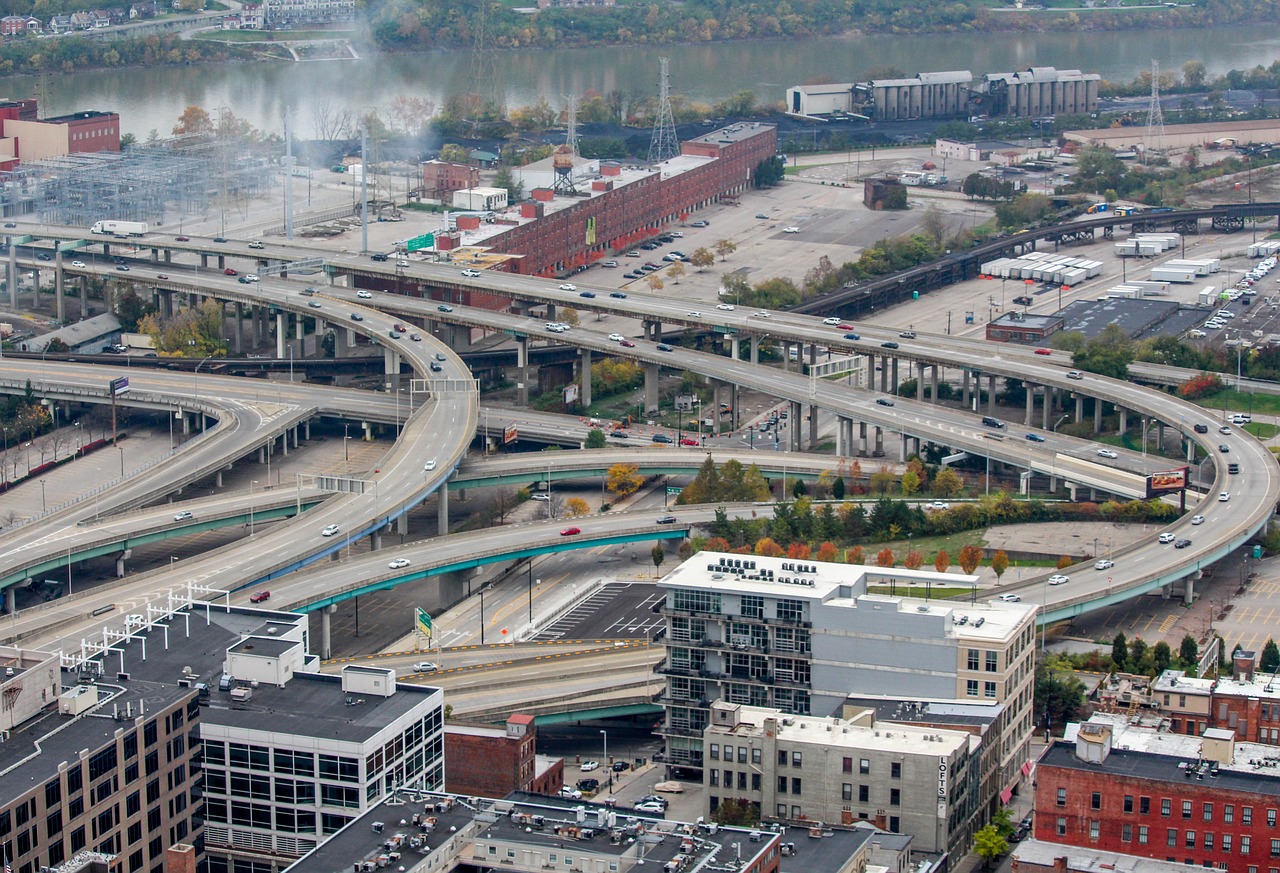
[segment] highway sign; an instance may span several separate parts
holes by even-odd
[[[420,633],[429,638],[432,636],[432,625],[431,618],[427,612],[421,608],[415,608],[415,629]]]
[[[109,391],[112,396],[118,396],[128,393],[129,389],[129,381],[128,377],[121,377],[109,381]]]
[[[424,249],[433,248],[435,244],[434,237],[434,233],[427,233],[414,238],[409,239],[406,243],[406,251],[412,252]]]
[[[666,486],[666,495],[678,495],[682,493],[684,487],[674,486]]]

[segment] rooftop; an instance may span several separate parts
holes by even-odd
[[[1015,865],[1035,865],[1053,869],[1055,860],[1064,857],[1067,861],[1067,870],[1071,873],[1145,873],[1171,873],[1175,871],[1186,871],[1187,867],[1181,864],[1098,850],[1073,845],[1067,846],[1028,839],[1014,846],[1012,856]]]
[[[1025,313],[1020,311],[1012,310],[1004,313],[990,323],[995,326],[1009,328],[1047,328],[1055,325],[1062,321],[1062,317],[1054,314],[1041,314]]]
[[[1164,670],[1152,683],[1152,692],[1167,692],[1185,694],[1202,694],[1206,695],[1211,694],[1215,680],[1196,677],[1187,677],[1184,671],[1176,670]]]
[[[921,701],[913,699],[886,697],[855,696],[847,698],[844,704],[845,710],[874,709],[876,721],[908,724],[953,725],[959,728],[985,727],[993,722],[999,715],[1005,704],[997,702],[983,703],[963,701]]]
[[[707,730],[717,735],[736,737],[763,736],[766,732],[766,720],[774,720],[769,730],[779,741],[821,743],[833,747],[851,749],[872,749],[887,753],[948,755],[969,745],[970,735],[966,732],[906,725],[878,725],[857,717],[857,712],[848,720],[784,714],[781,710],[716,702],[712,707],[712,718]],[[717,713],[726,709],[736,712],[735,724],[720,724]]]

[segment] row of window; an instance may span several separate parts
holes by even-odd
[[[1201,801],[1197,812],[1195,800],[1180,800],[1179,805],[1180,817],[1186,821],[1198,817],[1200,821],[1213,822],[1219,809],[1221,813],[1221,822],[1225,824],[1235,824],[1236,805],[1229,803],[1218,805],[1210,801]],[[1123,812],[1149,816],[1152,809],[1152,798],[1148,796],[1137,796],[1129,795],[1124,795],[1121,803]],[[1166,819],[1173,816],[1175,800],[1171,798],[1160,798],[1160,816]],[[1240,824],[1248,826],[1253,824],[1254,806],[1240,806]],[[1102,792],[1095,792],[1090,795],[1090,810],[1102,810],[1106,801]],[[1278,809],[1268,807],[1265,811],[1267,827],[1276,827],[1278,818]],[[1068,796],[1066,787],[1057,787],[1056,800],[1058,806],[1066,806]]]

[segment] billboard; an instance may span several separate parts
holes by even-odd
[[[1146,477],[1146,492],[1148,497],[1169,493],[1184,491],[1187,487],[1189,467],[1183,467],[1174,470],[1152,473]]]
[[[563,401],[566,406],[577,402],[579,398],[579,385],[576,383],[571,383],[564,386],[563,393]]]
[[[518,430],[517,426],[514,422],[505,426],[503,433],[503,444],[506,445],[516,441],[518,437]]]
[[[129,382],[128,377],[120,377],[109,382],[109,393],[113,396],[119,396],[128,393],[129,389]]]

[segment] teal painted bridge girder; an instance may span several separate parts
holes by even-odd
[[[639,715],[658,715],[663,713],[663,708],[655,704],[624,704],[619,706],[590,708],[561,713],[555,713],[535,716],[535,725],[544,726],[619,717]]]
[[[593,546],[656,540],[682,539],[688,536],[690,525],[677,525],[654,530],[624,534],[581,535],[542,546],[522,548],[442,564],[383,579],[330,595],[309,603],[287,607],[292,611],[310,613],[361,595],[390,589],[409,582],[474,568],[488,564],[568,551]]]
[[[510,484],[547,481],[549,472],[531,467],[520,471],[473,478],[451,478],[448,483],[449,490],[454,491]],[[640,473],[646,476],[696,476],[705,461],[705,457],[696,462],[651,464],[642,460],[636,463]],[[549,471],[552,482],[605,477],[608,473],[608,465],[604,467]],[[822,472],[805,471],[786,468],[785,475],[790,479],[818,480]],[[781,477],[784,473],[782,465],[770,465],[756,464],[766,479]]]

